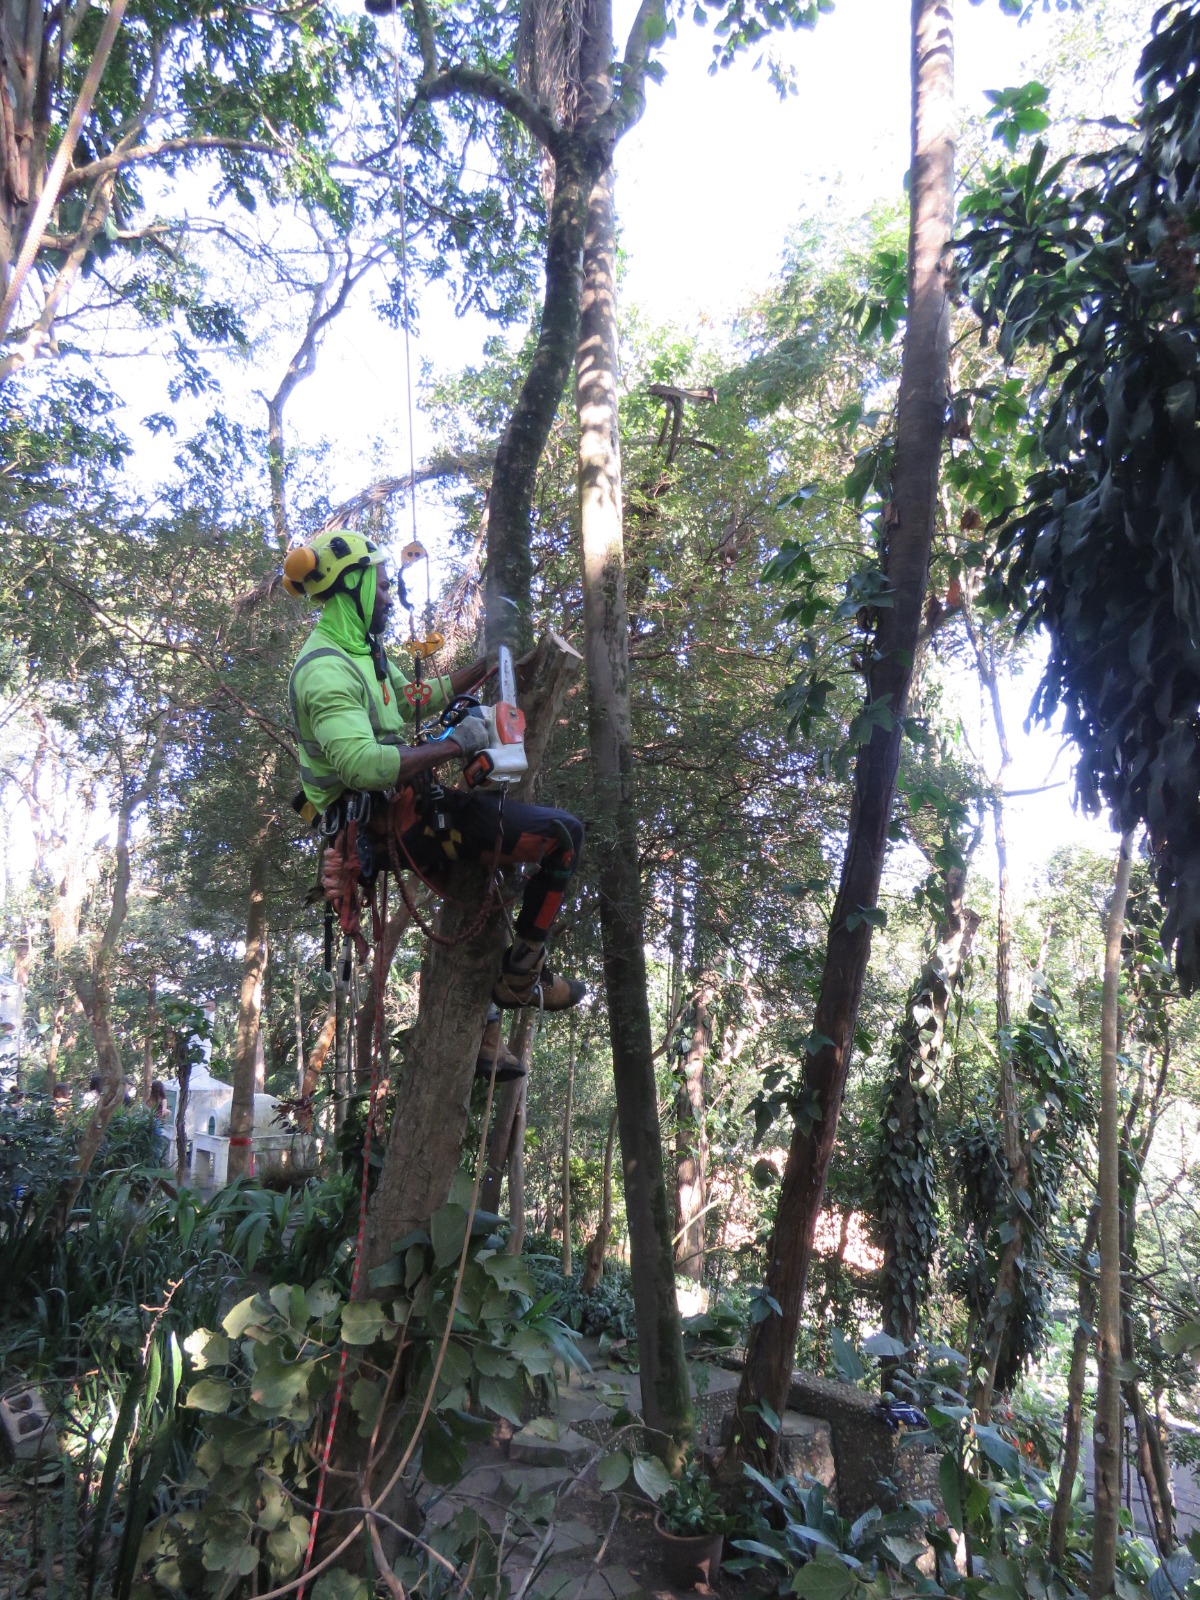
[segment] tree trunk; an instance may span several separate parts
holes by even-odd
[[[187,1149],[188,1143],[186,1123],[190,1089],[191,1064],[186,1047],[178,1054],[176,1070],[177,1096],[175,1125],[176,1135],[176,1167],[175,1174],[177,1187],[183,1188],[187,1167]]]
[[[791,1139],[768,1262],[765,1287],[783,1311],[752,1326],[738,1402],[742,1451],[759,1456],[753,1442],[762,1429],[752,1406],[765,1399],[779,1415],[785,1407],[815,1229],[833,1150],[871,942],[872,923],[862,916],[875,908],[887,845],[904,717],[920,629],[938,501],[937,488],[947,392],[949,324],[948,253],[953,217],[953,0],[912,0],[913,151],[911,165],[908,317],[901,371],[891,503],[884,513],[883,563],[893,604],[880,610],[869,672],[867,702],[878,719],[856,759],[855,782],[839,888],[831,921],[814,1022],[819,1044],[805,1064],[806,1103],[815,1109],[798,1120]],[[772,1434],[763,1456],[772,1465],[778,1440]]]
[[[490,997],[506,935],[504,920],[495,913],[471,939],[462,939],[477,916],[490,876],[482,867],[462,866],[453,875],[436,919],[442,936],[463,941],[450,947],[434,944],[423,976],[419,1017],[406,1043],[404,1074],[398,1101],[402,1113],[393,1119],[379,1180],[372,1199],[368,1224],[368,1266],[374,1268],[390,1258],[391,1243],[425,1220],[444,1202],[457,1167],[467,1120],[471,1083]],[[533,789],[549,735],[578,667],[578,655],[551,634],[542,640],[524,705],[527,721],[526,751],[530,769],[517,792],[524,799]]]
[[[520,1110],[520,1080],[513,1080],[497,1087],[493,1099],[492,1127],[489,1132],[485,1168],[480,1186],[479,1209],[487,1213],[499,1214],[504,1180],[510,1169],[514,1135]],[[531,1009],[525,1009],[516,1013],[509,1033],[508,1049],[527,1064],[535,1017]]]
[[[1120,1381],[1121,1333],[1120,1124],[1118,1073],[1119,1003],[1122,940],[1132,861],[1133,833],[1131,829],[1122,835],[1113,894],[1107,920],[1101,1027],[1099,1154],[1100,1270],[1098,1332],[1098,1383],[1093,1435],[1095,1471],[1092,1567],[1089,1591],[1092,1600],[1099,1600],[1114,1589],[1116,1542],[1119,1510],[1122,1430]]]
[[[595,1289],[603,1279],[604,1265],[611,1230],[612,1208],[612,1179],[615,1141],[619,1114],[614,1113],[610,1119],[606,1142],[602,1182],[602,1208],[600,1224],[585,1250],[584,1271],[581,1282],[581,1291],[587,1293]]]
[[[1132,1275],[1134,1270],[1138,1191],[1157,1127],[1170,1054],[1168,1041],[1149,1107],[1145,1127],[1140,1137],[1133,1137],[1144,1099],[1144,1085],[1153,1052],[1146,1050],[1141,1074],[1122,1121],[1120,1146],[1121,1194],[1121,1352],[1124,1371],[1133,1375],[1122,1379],[1123,1399],[1136,1424],[1136,1462],[1148,1505],[1156,1547],[1164,1560],[1174,1551],[1176,1540],[1171,1468],[1157,1420],[1147,1408],[1137,1376],[1132,1307]]]
[[[147,999],[147,1019],[143,1047],[142,1076],[142,1101],[149,1104],[153,1075],[153,1054],[154,1036],[157,1023],[157,974],[151,973],[148,984]]]
[[[47,1231],[56,1236],[66,1228],[84,1181],[102,1143],[109,1121],[123,1098],[124,1078],[119,1044],[111,1026],[112,970],[127,914],[131,874],[130,834],[133,818],[157,780],[165,749],[165,727],[161,722],[148,732],[142,781],[135,785],[126,772],[124,749],[116,753],[122,779],[114,851],[114,872],[111,902],[104,929],[89,960],[80,959],[77,951],[70,962],[73,985],[90,1027],[101,1081],[100,1097],[79,1144],[72,1173],[62,1181]]]
[[[242,970],[233,1078],[233,1097],[230,1110],[230,1139],[228,1155],[228,1175],[231,1182],[251,1171],[257,1054],[261,1023],[263,984],[267,959],[267,925],[266,894],[269,865],[269,827],[268,823],[259,831],[251,861],[245,947]]]
[[[338,1011],[336,994],[330,993],[325,1021],[304,1064],[299,1087],[299,1097],[303,1103],[310,1101],[315,1094],[323,1066],[336,1034]],[[302,1131],[313,1132],[314,1119],[311,1110],[301,1110],[299,1118]]]
[[[883,1316],[885,1331],[911,1348],[917,1339],[919,1306],[923,1303],[937,1242],[937,1201],[926,1168],[933,1152],[936,1079],[950,1003],[958,987],[980,917],[963,905],[966,871],[955,866],[944,874],[943,911],[937,929],[937,944],[910,993],[903,1022],[897,1029],[892,1049],[894,1076],[882,1120],[881,1147],[876,1167],[875,1190],[884,1243]],[[914,1162],[920,1170],[920,1177],[913,1176]]]
[[[502,643],[521,649],[532,639],[532,585],[531,517],[538,467],[566,385],[575,352],[582,282],[581,268],[590,181],[585,160],[568,143],[556,159],[546,251],[546,286],[538,341],[531,364],[497,450],[489,494],[485,586],[486,643],[489,653]]]
[[[49,1036],[47,1041],[46,1070],[47,1094],[53,1097],[57,1084],[57,1063],[63,1040],[67,1001],[67,991],[61,987],[56,994],[55,1006]]]
[[[585,630],[594,803],[593,850],[598,862],[601,936],[630,1240],[632,1285],[638,1340],[644,1420],[671,1463],[682,1453],[691,1434],[692,1412],[674,1280],[671,1212],[665,1182],[648,1000],[632,756],[628,626],[625,597],[617,395],[615,234],[611,167],[596,181],[589,207],[577,373],[577,409],[580,423],[579,472]]]
[[[369,965],[361,976],[355,1052],[357,1087],[368,1090],[371,1080],[376,1008],[376,988],[374,963],[378,958],[378,951],[372,950]],[[385,1000],[387,978],[399,941],[410,922],[410,914],[404,900],[400,899],[386,920],[383,952]],[[385,1026],[383,1032],[383,1048],[385,1060],[381,1067],[381,1076],[386,1076],[387,1057],[389,1046],[385,1008]]]
[[[526,1231],[526,1202],[524,1165],[527,1095],[527,1076],[516,1081],[518,1096],[508,1163],[508,1179],[510,1234],[507,1244],[507,1254],[519,1255],[523,1247]],[[530,1046],[527,1042],[524,1054],[528,1053]]]
[[[704,1263],[704,1214],[706,1201],[708,1149],[706,1122],[704,1078],[706,1060],[712,1037],[709,984],[701,977],[693,993],[690,1043],[682,1064],[676,1099],[676,1269],[700,1284]]]
[[[988,691],[1001,760],[991,787],[990,797],[998,871],[996,976],[996,1034],[1000,1065],[998,1099],[1010,1198],[1028,1191],[1029,1157],[1024,1138],[1019,1093],[1011,1050],[1012,970],[1009,874],[1003,795],[1011,759],[991,640],[980,637],[969,600],[964,600],[963,614],[982,682]],[[980,1419],[989,1419],[995,1389],[996,1377],[1019,1286],[1019,1267],[1024,1241],[1025,1213],[1014,1197],[1009,1199],[1007,1220],[1012,1230],[1002,1249],[995,1284],[982,1325],[983,1348],[972,1400]]]
[[[333,1126],[335,1140],[339,1139],[345,1123],[351,1090],[350,1059],[352,1029],[350,1011],[351,988],[337,977],[335,991],[336,1015],[334,1042],[333,1089]],[[341,965],[340,956],[337,965]]]
[[[1095,1246],[1099,1228],[1099,1207],[1094,1204],[1089,1213],[1079,1257],[1078,1297],[1079,1317],[1074,1332],[1063,1426],[1062,1460],[1050,1530],[1050,1561],[1061,1568],[1065,1558],[1066,1537],[1081,1445],[1082,1417],[1088,1354],[1092,1343],[1096,1309],[1096,1295],[1089,1260]]]
[[[299,1096],[303,1091],[305,1061],[304,1040],[304,1027],[301,996],[300,967],[296,965],[293,972],[293,1020],[296,1055],[295,1059],[296,1089]]]
[[[571,1277],[573,1270],[570,1165],[573,1107],[573,1096],[576,1065],[576,1018],[572,1012],[570,1025],[568,1079],[565,1101],[560,1163],[561,1177],[561,1220],[562,1236],[561,1269],[564,1277]]]

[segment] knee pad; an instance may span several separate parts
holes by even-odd
[[[570,871],[574,868],[575,859],[582,841],[582,826],[577,822],[574,829],[561,817],[553,817],[550,822],[550,829],[556,841],[556,854],[561,857],[561,865]]]

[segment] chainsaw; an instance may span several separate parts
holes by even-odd
[[[466,717],[478,717],[485,721],[490,736],[488,747],[477,752],[463,770],[468,787],[490,790],[505,789],[525,776],[528,768],[524,742],[525,718],[517,703],[516,678],[511,649],[503,644],[499,648],[497,669],[498,697],[494,705],[483,705],[473,696],[458,696],[441,716],[442,723],[449,730]]]

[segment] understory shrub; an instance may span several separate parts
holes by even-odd
[[[525,1253],[539,1293],[553,1295],[552,1312],[575,1331],[588,1336],[607,1335],[611,1338],[635,1339],[636,1334],[630,1272],[621,1262],[606,1261],[603,1280],[595,1288],[585,1293],[582,1288],[583,1267],[576,1268],[570,1276],[564,1276],[557,1259],[551,1255]]]

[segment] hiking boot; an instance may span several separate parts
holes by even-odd
[[[545,967],[545,946],[528,946],[523,941],[509,948],[504,957],[500,975],[493,989],[493,1003],[505,1009],[515,1009],[527,1006],[538,1006],[546,1012],[564,1011],[578,1004],[587,994],[583,982],[558,976]]]
[[[495,1083],[511,1082],[527,1075],[527,1070],[521,1059],[512,1052],[501,1037],[501,1020],[498,1016],[486,1023],[475,1068],[475,1076],[486,1081],[491,1078],[493,1058],[495,1054]]]

